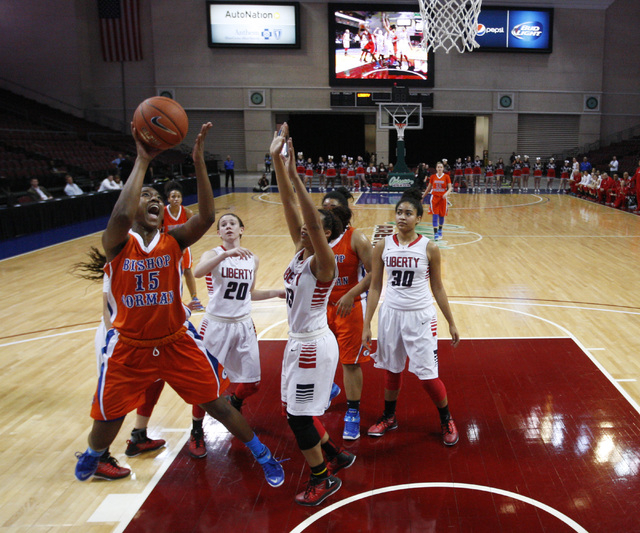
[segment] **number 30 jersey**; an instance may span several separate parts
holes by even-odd
[[[210,272],[205,276],[209,299],[206,309],[207,314],[227,318],[238,318],[251,314],[251,289],[253,285],[255,273],[255,258],[253,255],[246,260],[239,257],[229,257],[224,259]],[[218,246],[213,250],[218,254],[224,253],[224,247]]]
[[[390,307],[401,310],[410,310],[423,309],[433,304],[433,298],[430,288],[430,274],[427,253],[427,247],[429,239],[420,235],[412,242],[407,245],[401,245],[395,233],[386,237],[382,257],[387,275],[387,283],[385,295],[385,304]]]

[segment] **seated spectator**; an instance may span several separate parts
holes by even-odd
[[[74,183],[73,178],[69,173],[65,177],[66,184],[64,188],[64,193],[68,196],[75,196],[84,194],[84,192],[78,185]]]
[[[614,183],[614,179],[606,173],[603,173],[599,188],[597,190],[597,195],[596,200],[602,204],[606,203],[608,194],[610,190]]]
[[[36,201],[47,200],[53,198],[51,194],[43,187],[39,187],[39,180],[36,178],[34,178],[29,181],[31,186],[26,193]]]
[[[113,190],[118,190],[122,189],[122,184],[115,181],[115,175],[108,175],[101,183],[98,192]]]
[[[265,192],[269,190],[269,181],[267,177],[267,174],[265,172],[259,180],[257,186],[253,188],[254,193],[255,192]]]

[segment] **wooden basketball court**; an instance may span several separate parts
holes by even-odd
[[[640,460],[639,386],[640,310],[636,297],[640,281],[640,217],[564,195],[454,195],[441,242],[444,281],[463,341],[456,350],[450,350],[441,318],[441,370],[462,439],[452,450],[439,443],[437,417],[423,391],[407,376],[399,404],[399,430],[376,440],[364,435],[352,445],[359,459],[342,476],[344,487],[318,509],[301,509],[292,499],[309,475],[280,411],[278,389],[280,352],[287,334],[285,305],[275,300],[254,303],[253,316],[262,345],[264,388],[247,403],[246,416],[278,457],[291,457],[284,465],[288,480],[277,490],[266,486],[261,471],[242,446],[212,419],[206,425],[209,454],[205,460],[192,460],[183,449],[190,426],[190,408],[166,387],[151,419],[149,434],[168,440],[165,450],[127,460],[123,454],[132,422],[128,418],[111,452],[133,469],[132,477],[121,481],[80,483],[74,479],[75,452],[84,450],[90,425],[89,406],[96,382],[93,337],[101,313],[101,285],[74,278],[68,271],[101,236],[94,234],[0,262],[3,302],[0,330],[0,432],[0,532],[218,531],[399,531],[640,531],[638,499]],[[247,226],[242,244],[260,256],[259,288],[277,287],[293,252],[277,194],[240,192],[216,197],[217,213],[236,212]],[[389,230],[397,196],[367,193],[356,199],[354,224],[370,237]],[[382,382],[378,370],[366,368],[362,414],[363,434],[382,409]],[[339,443],[345,402],[342,393],[324,418],[330,432]],[[214,229],[192,248],[196,258],[219,242]],[[204,280],[198,280],[199,295],[206,296]],[[424,233],[430,234],[429,216],[425,216]]]

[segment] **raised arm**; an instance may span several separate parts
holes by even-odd
[[[362,338],[362,345],[371,351],[371,321],[378,305],[382,289],[382,285],[384,272],[384,264],[382,259],[385,243],[383,238],[376,245],[373,250],[371,274],[371,283],[367,300],[366,312],[364,320]]]
[[[110,261],[118,254],[129,238],[129,231],[133,224],[139,201],[145,174],[152,159],[162,151],[153,150],[142,142],[135,128],[132,123],[131,128],[133,137],[136,143],[137,155],[132,171],[124,186],[114,207],[106,228],[102,236],[102,243],[107,260]]]
[[[432,293],[438,305],[449,325],[449,329],[452,339],[452,344],[455,348],[461,340],[450,308],[447,295],[442,281],[441,272],[441,255],[438,247],[433,241],[429,241],[427,248],[427,253],[429,261],[430,284]]]
[[[300,231],[303,223],[295,198],[295,193],[289,175],[289,167],[294,164],[293,157],[293,153],[291,139],[287,140],[288,134],[288,126],[285,122],[279,132],[275,133],[270,149],[271,154],[281,201],[283,205],[285,218],[293,242],[298,251],[301,246],[300,242],[301,236]],[[283,156],[282,151],[286,143],[287,149],[287,154]]]
[[[186,223],[169,232],[178,242],[183,249],[193,244],[201,238],[208,230],[215,220],[215,208],[213,192],[210,184],[204,159],[204,143],[207,134],[213,124],[209,122],[202,125],[201,130],[196,139],[192,155],[194,161],[197,181],[198,213],[189,218]]]
[[[213,250],[209,250],[203,254],[200,261],[193,270],[194,275],[197,279],[203,277],[210,272],[225,259],[231,257],[239,257],[243,259],[249,258],[252,254],[249,250],[241,247],[237,247],[223,252],[219,254]]]

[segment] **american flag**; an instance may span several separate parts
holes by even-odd
[[[139,0],[98,0],[98,8],[100,23],[100,31],[103,59],[107,62],[132,61],[139,61],[143,59],[142,54],[139,9]]]

